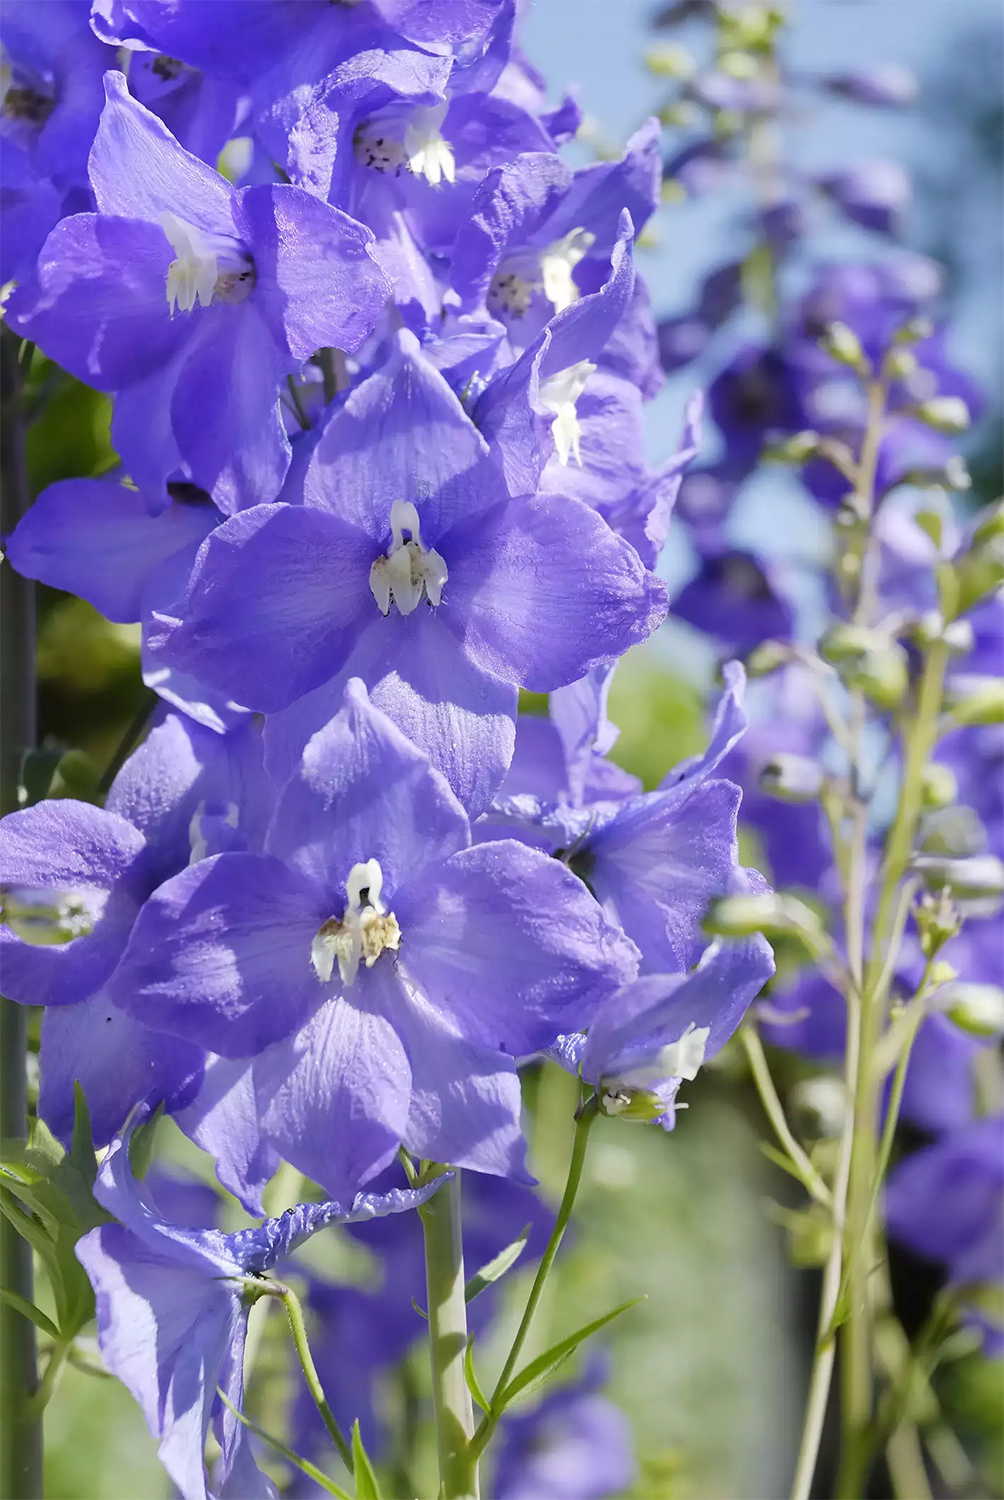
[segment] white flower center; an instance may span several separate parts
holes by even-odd
[[[594,234],[580,227],[573,230],[561,239],[553,243],[541,254],[540,261],[542,283],[545,296],[551,301],[557,314],[577,300],[580,294],[571,273],[588,251],[596,239]]]
[[[8,886],[0,890],[0,920],[25,942],[35,946],[61,945],[90,934],[100,917],[107,900],[107,892],[92,891],[52,890]]]
[[[391,510],[392,545],[387,554],[376,559],[370,570],[370,588],[382,614],[388,615],[392,600],[406,617],[418,606],[424,594],[432,606],[439,606],[443,587],[449,578],[445,562],[439,553],[422,543],[418,513],[414,503],[395,500]],[[410,533],[410,538],[405,541],[405,532]]]
[[[580,448],[581,429],[576,410],[576,404],[587,382],[596,369],[596,364],[583,360],[546,379],[539,388],[539,397],[545,408],[553,413],[555,419],[550,429],[561,466],[567,466],[571,456],[580,467],[582,463]]]
[[[354,983],[361,959],[370,969],[385,949],[398,950],[401,940],[401,932],[394,913],[387,913],[380,898],[383,880],[382,871],[378,861],[372,859],[352,866],[346,885],[348,903],[341,919],[331,918],[324,922],[312,941],[311,962],[321,982],[330,982],[336,959],[342,984],[349,986]]]
[[[417,106],[409,113],[404,135],[404,147],[410,169],[415,175],[424,176],[433,187],[438,186],[444,180],[452,184],[455,180],[455,162],[452,148],[440,132],[449,105],[445,102],[432,106]]]
[[[662,1047],[646,1062],[617,1073],[615,1078],[603,1080],[603,1084],[619,1090],[643,1090],[672,1078],[694,1079],[703,1063],[710,1027],[698,1028],[691,1022],[683,1034],[676,1042]]]
[[[214,300],[224,303],[242,303],[254,288],[256,277],[253,260],[237,243],[207,235],[169,210],[160,214],[160,223],[177,257],[168,268],[166,294],[172,318],[176,311],[191,312],[198,303],[207,308]]]

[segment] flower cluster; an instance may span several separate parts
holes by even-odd
[[[119,770],[103,807],[66,799],[27,805],[0,826],[5,993],[43,1007],[39,1115],[68,1142],[79,1081],[104,1158],[97,1196],[118,1219],[82,1240],[79,1255],[95,1285],[103,1355],[138,1397],[185,1500],[205,1497],[204,1442],[213,1421],[224,1451],[214,1494],[267,1494],[237,1422],[247,1305],[272,1267],[308,1232],[416,1205],[438,1185],[357,1196],[399,1156],[527,1183],[518,1064],[550,1050],[593,1086],[602,1111],[672,1125],[676,1091],[733,1032],[774,966],[763,937],[707,944],[700,922],[711,899],[765,887],[738,863],[738,789],[718,768],[744,730],[742,668],[731,665],[710,749],[648,793],[606,758],[615,738],[604,704],[616,660],[660,626],[668,600],[655,568],[696,435],[696,400],[679,453],[658,473],[641,463],[641,407],[659,386],[656,332],[632,249],[660,194],[658,125],[643,125],[620,158],[572,171],[557,152],[579,123],[572,101],[552,110],[514,44],[511,0],[327,3],[316,0],[60,0],[44,7],[14,0],[5,40],[12,62],[2,114],[17,174],[8,191],[6,323],[83,382],[112,394],[120,476],[62,481],[44,491],[5,544],[20,574],[79,594],[112,620],[142,625],[144,677],[162,700],[148,735]],[[310,1203],[239,1235],[173,1228],[127,1171],[129,1116],[161,1105],[215,1161],[219,1178],[253,1216],[282,1161],[352,1209]],[[547,1416],[550,1424],[613,1420],[588,1383]],[[363,1294],[334,1318],[351,1346],[377,1319]],[[550,695],[550,719],[518,717],[520,689]],[[371,1367],[390,1356],[365,1334]]]

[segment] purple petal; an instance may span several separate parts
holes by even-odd
[[[350,393],[342,406],[331,415],[308,467],[304,484],[304,504],[333,512],[383,543],[390,541],[390,509],[395,500],[413,500],[418,506],[424,540],[432,544],[459,518],[482,509],[493,499],[491,480],[483,476],[488,447],[443,377],[422,354],[414,334],[402,329],[397,335],[388,361]]]
[[[170,318],[166,295],[166,279],[173,252],[161,227],[135,219],[106,217],[84,213],[63,219],[50,234],[40,253],[34,276],[12,294],[7,307],[7,319],[23,336],[35,340],[48,356],[85,382],[100,389],[116,390],[158,372],[184,344],[190,333],[183,320]]]
[[[152,572],[166,559],[184,549],[194,550],[217,522],[217,512],[209,505],[174,503],[159,515],[152,516],[139,493],[110,480],[82,479],[56,482],[41,493],[6,543],[7,558],[21,575],[79,595],[114,622],[134,622],[141,618],[143,593]]]
[[[159,226],[161,212],[169,211],[200,230],[234,238],[235,234],[233,215],[233,188],[217,172],[181,148],[162,122],[129,94],[124,75],[112,69],[105,74],[106,102],[91,152],[89,167],[91,185],[101,214],[143,219]]]
[[[292,457],[279,406],[279,382],[284,366],[284,358],[253,299],[242,305],[215,305],[201,312],[193,333],[191,349],[179,372],[171,404],[171,421],[178,448],[196,483],[206,489],[227,513],[274,500],[281,489]]]
[[[583,1029],[601,998],[635,973],[636,956],[630,943],[608,922],[581,882],[557,861],[513,841],[505,840],[463,850],[424,872],[420,882],[396,896],[395,909],[402,933],[400,960],[422,994],[472,1042],[520,1056],[549,1044],[560,1032]]]
[[[213,1157],[218,1179],[238,1200],[249,1214],[256,1217],[264,1215],[263,1192],[281,1164],[279,1155],[263,1137],[251,1060],[209,1056],[202,1084],[191,1104],[175,1113],[176,1123],[194,1143]]]
[[[397,1029],[403,1041],[411,1067],[411,1104],[402,1138],[409,1152],[425,1160],[439,1161],[531,1184],[525,1163],[526,1144],[520,1127],[521,1095],[519,1079],[512,1059],[457,1035],[425,1000],[414,994],[397,1012]]]
[[[189,1042],[153,1031],[109,1002],[102,992],[78,1005],[50,1009],[42,1016],[38,1113],[55,1135],[69,1148],[74,1122],[74,1083],[79,1080],[87,1098],[95,1145],[102,1148],[121,1130],[133,1106],[144,1103],[154,1108],[163,1101],[168,1114],[185,1105],[197,1093],[203,1074],[207,1054]]]
[[[352,866],[374,858],[381,864],[386,898],[428,864],[466,846],[469,840],[468,820],[443,778],[390,720],[370,703],[362,683],[354,678],[347,684],[341,711],[307,743],[299,770],[282,793],[268,837],[268,851],[282,858],[307,879],[333,895],[344,890],[344,880]]]
[[[404,1131],[410,1096],[410,1070],[407,1057],[390,1019],[356,1004],[375,992],[377,981],[375,970],[343,996],[326,1002],[296,1034],[271,1048],[254,1066],[263,1131],[281,1155],[337,1198],[347,1199],[393,1160]]]
[[[28,809],[10,814],[0,824],[0,888],[5,888],[5,899],[16,898],[18,888],[51,896],[54,903],[64,894],[81,902],[94,926],[89,933],[49,947],[31,944],[16,935],[9,925],[0,927],[5,995],[21,1004],[64,1005],[82,1001],[101,987],[119,960],[146,889],[145,842],[141,833],[118,815],[67,798],[41,802]]]
[[[704,943],[700,925],[711,896],[726,892],[737,861],[736,822],[741,795],[739,788],[726,781],[711,781],[675,792],[647,794],[624,803],[610,822],[589,839],[582,871],[612,920],[616,919],[641,951],[643,968],[650,972],[685,972],[696,959]]]
[[[272,856],[234,853],[202,860],[159,887],[140,912],[131,941],[109,989],[115,1003],[142,1020],[230,1057],[250,1056],[294,1029],[323,992],[310,963],[311,941],[327,915],[320,892]]]
[[[257,279],[254,297],[259,302],[275,343],[301,361],[323,346],[355,351],[372,330],[392,289],[372,257],[373,234],[349,216],[300,188],[284,185],[262,185],[242,189],[237,196],[235,219],[240,236],[253,247]]]
[[[745,735],[749,722],[744,707],[746,679],[744,666],[738,660],[723,663],[722,674],[725,686],[717,706],[708,747],[703,755],[689,757],[675,766],[662,781],[660,789],[665,790],[683,783],[693,784],[704,780],[716,770],[724,759]]]
[[[168,659],[255,709],[273,713],[336,673],[367,616],[380,620],[367,580],[374,555],[373,541],[353,525],[320,511],[280,503],[256,507],[233,516],[209,537],[200,552],[181,611],[181,624],[169,632]]]
[[[450,571],[447,601],[451,620],[462,621],[468,650],[482,669],[535,691],[549,691],[580,679],[591,668],[647,638],[666,615],[665,585],[642,567],[637,555],[588,505],[562,497],[540,495],[518,499],[454,530],[442,545]]]

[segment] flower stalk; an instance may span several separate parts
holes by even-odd
[[[472,1400],[465,1376],[465,1354],[468,1342],[461,1212],[461,1185],[459,1172],[419,1209],[424,1233],[430,1352],[433,1382],[433,1399],[442,1500],[478,1500],[478,1457],[471,1444],[474,1429]],[[432,1174],[444,1169],[435,1167]]]

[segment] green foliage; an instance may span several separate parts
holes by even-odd
[[[518,1237],[481,1268],[475,1275],[467,1280],[465,1287],[465,1300],[469,1303],[490,1285],[502,1277],[517,1261],[526,1245],[532,1226],[527,1224]]]
[[[625,1302],[607,1313],[578,1329],[552,1346],[532,1361],[517,1375],[513,1378],[499,1396],[495,1411],[501,1413],[518,1398],[527,1396],[536,1390],[545,1382],[568,1360],[583,1341],[622,1314],[646,1299],[642,1297],[636,1297]]]
[[[91,1285],[75,1254],[76,1243],[85,1232],[111,1220],[92,1195],[97,1169],[86,1102],[78,1085],[71,1152],[67,1153],[41,1120],[33,1122],[28,1143],[17,1141],[3,1143],[0,1171],[0,1208],[23,1237],[29,1241],[45,1266],[55,1305],[54,1321],[36,1308],[21,1308],[40,1326],[50,1325],[61,1343],[71,1341],[93,1315],[94,1299]]]
[[[26,458],[30,490],[35,495],[51,483],[64,479],[100,475],[113,468],[117,461],[110,437],[111,401],[109,397],[82,384],[36,354],[25,391],[29,414],[38,413],[26,433]]]
[[[352,1450],[356,1500],[381,1500],[381,1494],[376,1475],[361,1438],[358,1418],[353,1424],[352,1433]]]

